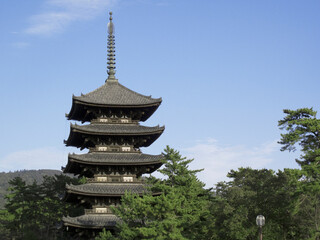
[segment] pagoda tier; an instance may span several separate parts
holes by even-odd
[[[146,147],[150,145],[161,135],[164,130],[164,127],[149,127],[143,126],[136,124],[108,124],[94,123],[96,124],[83,125],[71,124],[70,129],[70,134],[68,138],[65,142],[66,146],[72,146],[77,147],[82,149],[87,148],[94,147],[100,143],[103,143],[108,145],[116,143],[121,144],[132,144],[136,148],[142,147]]]
[[[102,183],[104,182],[96,183],[89,183],[81,185],[66,185],[66,192],[63,198],[65,201],[70,202],[76,203],[83,206],[87,208],[92,208],[95,204],[99,203],[99,205],[116,205],[120,204],[120,200],[122,196],[124,196],[126,192],[130,192],[136,194],[141,195],[149,192],[149,186],[145,184],[141,182],[132,182],[126,183],[122,182],[112,183]],[[152,195],[159,195],[159,192],[153,192]]]
[[[151,155],[139,153],[117,153],[95,152],[90,152],[86,154],[69,154],[68,159],[68,163],[63,170],[64,173],[72,173],[91,178],[96,174],[100,172],[108,173],[117,172],[128,172],[135,175],[140,176],[144,173],[151,173],[161,166],[162,164],[163,155]]]
[[[145,185],[142,183],[126,183],[120,182],[122,183],[90,183],[79,185],[66,185],[67,195],[70,194],[80,195],[93,196],[101,196],[120,197],[124,195],[126,191],[139,194],[143,194],[147,190]]]
[[[155,99],[150,96],[145,96],[135,92],[125,87],[116,81],[107,81],[104,85],[97,89],[87,94],[79,96],[73,96],[72,101],[72,108],[67,116],[68,120],[76,120],[84,122],[99,118],[102,115],[110,117],[114,115],[128,117],[134,120],[141,121],[145,121],[154,113],[161,103],[162,99],[161,98]]]

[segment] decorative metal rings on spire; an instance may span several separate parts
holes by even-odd
[[[107,52],[108,52],[107,56],[108,56],[107,60],[108,60],[107,65],[108,71],[107,69],[108,75],[108,79],[106,80],[117,80],[115,77],[115,72],[116,74],[115,67],[115,46],[114,27],[114,25],[112,21],[112,12],[110,12],[109,15],[110,15],[109,19],[108,28],[108,44],[107,48],[108,48]]]

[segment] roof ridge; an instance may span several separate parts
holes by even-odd
[[[142,128],[146,128],[150,129],[155,128],[161,129],[165,128],[165,125],[161,126],[159,124],[155,126],[149,126],[133,124],[111,124],[113,123],[108,124],[94,123],[84,124],[80,125],[76,123],[71,123],[70,121],[70,127],[72,127],[76,129],[88,127],[93,126],[97,126],[102,127],[100,126],[106,127],[110,126],[123,127],[127,127],[129,128],[133,126],[134,127]]]
[[[97,91],[99,90],[104,87],[105,87],[106,84],[107,86],[107,82],[104,83],[104,84],[97,88],[85,94],[81,94],[81,96],[76,96],[74,97],[79,97],[86,96],[95,92],[99,92]],[[118,82],[112,82],[112,84],[116,83]]]
[[[127,90],[139,96],[145,97],[150,99],[157,100],[162,100],[161,96],[160,98],[152,98],[151,95],[149,96],[144,95],[130,89],[126,87],[118,82],[116,83],[121,87],[122,87]]]
[[[81,95],[79,96],[75,96],[73,95],[74,98],[77,98],[87,96],[94,93],[99,91],[100,89],[104,88],[108,85],[118,85],[128,91],[138,96],[139,96],[154,100],[162,100],[162,98],[152,98],[151,95],[149,96],[142,94],[139,93],[126,87],[118,82],[109,82],[107,81],[101,86],[85,94],[81,93]]]
[[[94,151],[96,152],[91,152],[78,154],[74,153],[69,153],[70,157],[71,156],[77,155],[75,156],[83,155],[94,154],[98,154],[105,155],[103,154],[115,155],[119,154],[124,155],[124,154],[133,155],[138,155],[155,156],[164,156],[161,154],[150,154],[139,152],[123,152],[119,153],[109,152],[104,152]]]

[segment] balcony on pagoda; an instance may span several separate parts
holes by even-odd
[[[144,181],[139,178],[138,178],[134,175],[94,175],[94,177],[92,178],[88,178],[87,181],[89,183],[130,183],[128,182],[135,183],[141,183]]]
[[[133,145],[97,145],[94,147],[89,149],[90,152],[117,152],[134,153],[139,153],[141,152],[140,149],[136,148],[135,149]]]
[[[111,210],[110,206],[95,206],[91,209],[85,209],[85,214],[113,214],[112,209]]]
[[[114,116],[108,117],[103,116],[96,119],[92,119],[91,122],[92,123],[110,124],[139,124],[139,120],[132,120],[132,118],[126,116],[118,117]]]

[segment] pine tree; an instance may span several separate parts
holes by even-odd
[[[163,153],[164,157],[164,168],[158,171],[164,175],[164,179],[157,179],[151,176],[147,181],[150,186],[147,193],[142,196],[130,193],[126,193],[122,200],[121,206],[113,210],[122,219],[118,225],[117,234],[115,239],[132,240],[148,239],[163,240],[169,239],[174,240],[179,240],[208,239],[206,234],[208,233],[207,224],[207,220],[209,213],[209,206],[210,191],[204,189],[204,184],[196,178],[196,174],[199,170],[190,170],[188,165],[194,160],[188,160],[181,156],[179,152],[167,146]],[[100,236],[99,240],[108,239]]]
[[[295,151],[298,144],[302,153],[299,159],[295,161],[301,166],[302,174],[300,191],[302,192],[301,199],[301,203],[304,203],[308,201],[313,205],[313,210],[306,210],[306,217],[314,223],[312,239],[320,239],[319,229],[320,231],[320,120],[316,116],[317,112],[310,108],[303,108],[295,110],[284,110],[285,118],[279,121],[279,128],[286,131],[286,133],[282,134],[279,143],[284,146],[280,149],[283,151]]]

